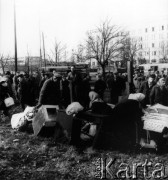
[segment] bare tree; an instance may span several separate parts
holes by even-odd
[[[74,51],[74,54],[76,57],[77,62],[84,62],[86,59],[85,50],[85,46],[81,44],[80,43],[77,47],[77,49],[78,50]]]
[[[76,58],[75,57],[75,53],[73,48],[72,50],[70,60],[70,61],[74,63]]]
[[[61,62],[62,57],[63,59],[64,51],[66,50],[66,46],[61,44],[61,42],[57,42],[57,40],[55,40],[54,47],[54,51],[52,51],[52,53],[54,56],[55,61],[57,64],[60,60]]]
[[[134,92],[133,77],[133,65],[135,61],[135,60],[138,56],[139,54],[139,50],[143,48],[142,47],[140,40],[139,42],[139,39],[135,38],[130,38],[128,34],[127,33],[127,37],[124,42],[123,47],[123,61],[122,61],[127,68],[127,78],[129,85],[129,93],[133,93]]]
[[[142,46],[139,40],[135,38],[130,38],[128,34],[127,37],[125,39],[123,46],[123,60],[126,61],[128,60],[134,62],[136,58],[141,57],[142,57],[140,50],[142,49]]]
[[[0,65],[2,69],[3,74],[5,74],[5,69],[8,65],[9,55],[5,57],[2,53],[0,56]]]
[[[101,66],[103,74],[103,77],[105,77],[105,68],[108,64],[109,62],[114,61],[122,56],[121,55],[123,44],[124,39],[125,41],[125,36],[121,28],[114,25],[110,25],[110,21],[105,21],[98,27],[93,31],[87,32],[87,42],[86,42],[90,51],[89,50],[88,57],[86,58],[90,59],[93,58],[97,60],[98,64]]]

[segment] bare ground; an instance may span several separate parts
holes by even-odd
[[[168,175],[168,154],[159,155],[155,153],[149,152],[142,152],[138,153],[128,152],[122,153],[118,151],[109,150],[107,151],[95,151],[94,153],[90,153],[80,152],[72,146],[65,142],[63,143],[59,142],[55,143],[52,138],[36,137],[33,134],[25,132],[19,132],[12,129],[10,124],[10,120],[6,120],[4,123],[1,119],[0,122],[0,180],[21,180],[25,179],[32,180],[41,180],[46,179],[50,180],[61,179],[78,179],[82,180],[87,179],[99,179],[103,175],[100,170],[100,163],[102,157],[109,159],[109,158],[116,159],[114,163],[110,168],[110,172],[117,174],[118,170],[122,168],[118,167],[121,163],[125,163],[129,164],[130,168],[130,173],[132,173],[132,165],[139,162],[143,163],[147,160],[151,162],[153,166],[149,170],[149,172],[153,172],[155,163],[160,163],[164,164],[165,168],[165,174]],[[143,167],[138,169],[137,179],[144,179],[143,174]],[[13,114],[20,111],[20,107],[16,107],[11,109],[11,113]],[[111,175],[107,173],[107,177],[110,179],[114,179]]]

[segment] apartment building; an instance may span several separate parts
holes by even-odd
[[[129,30],[131,38],[135,40],[134,42],[138,43],[138,47],[139,47],[136,58],[137,60],[140,59],[145,59],[147,63],[153,63],[158,62],[156,63],[163,62],[168,62],[168,19],[164,19],[164,18],[158,21],[152,20],[154,21],[144,23],[140,23],[137,25],[132,26],[131,30],[130,28]]]

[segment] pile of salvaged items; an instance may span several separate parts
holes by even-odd
[[[74,102],[68,106],[66,110],[62,109],[61,108],[60,110],[58,105],[42,105],[37,111],[35,107],[31,107],[27,106],[27,108],[23,111],[25,112],[18,113],[13,115],[11,119],[11,124],[12,128],[21,131],[26,131],[26,127],[27,129],[29,124],[30,124],[32,128],[32,130],[35,136],[39,134],[45,129],[45,132],[49,134],[56,133],[57,137],[61,130],[66,136],[70,136],[72,125],[73,114],[78,112],[75,111],[84,110],[80,108],[82,107],[83,108],[78,102]]]
[[[148,107],[145,111],[145,113],[142,119],[144,121],[144,125],[143,129],[145,130],[146,137],[142,138],[141,137],[140,145],[141,143],[141,147],[149,148],[153,148],[157,150],[160,149],[164,148],[166,146],[168,138],[168,107],[164,106],[160,104],[156,104],[156,105]]]

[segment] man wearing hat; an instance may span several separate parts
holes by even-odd
[[[39,85],[39,89],[40,91],[44,83],[48,78],[48,74],[43,72],[41,74],[41,79]]]
[[[60,104],[61,96],[60,83],[61,75],[59,74],[54,70],[53,72],[53,76],[49,79],[45,81],[42,88],[40,92],[39,101],[37,107],[40,107],[42,105],[58,105]]]

